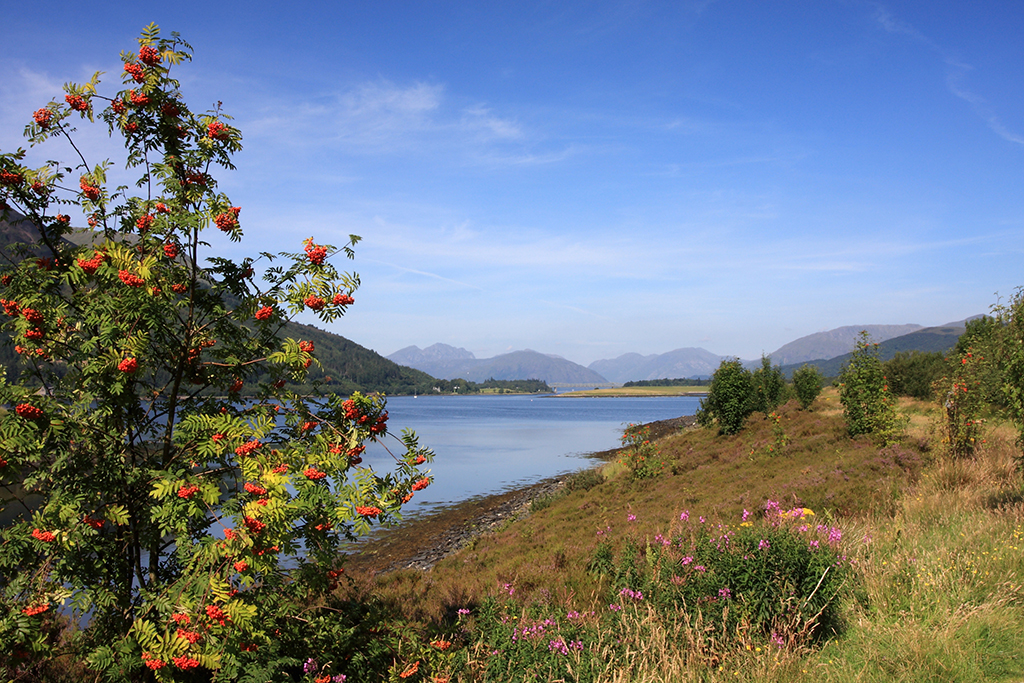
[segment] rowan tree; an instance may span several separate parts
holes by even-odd
[[[402,434],[393,472],[379,473],[361,463],[366,443],[389,435],[385,398],[378,396],[299,395],[287,390],[318,363],[312,341],[282,337],[287,322],[302,311],[312,311],[324,322],[335,321],[352,305],[358,277],[335,268],[333,256],[353,257],[354,235],[340,249],[308,238],[291,253],[232,260],[213,252],[206,237],[212,229],[240,242],[245,212],[219,190],[216,176],[241,148],[241,134],[219,105],[204,113],[191,110],[172,75],[193,56],[191,47],[176,33],[165,39],[154,24],[142,31],[137,52],[123,52],[122,88],[102,95],[99,74],[33,113],[24,132],[33,146],[65,143],[72,160],[27,168],[25,149],[0,154],[0,210],[6,220],[23,216],[38,232],[39,240],[8,251],[0,269],[1,324],[22,360],[18,380],[0,379],[0,479],[10,493],[0,506],[10,521],[0,532],[0,645],[10,675],[44,677],[56,658],[84,664],[107,680],[234,680],[242,670],[277,670],[301,656],[307,644],[294,625],[307,621],[338,579],[340,544],[398,516],[403,503],[431,480],[419,467],[433,457],[410,432]],[[75,125],[106,124],[113,139],[123,141],[126,168],[139,174],[135,188],[109,186],[110,161],[90,162],[74,144]],[[80,209],[90,228],[73,231],[71,214]],[[292,651],[282,654],[281,638],[293,637]],[[61,635],[63,623],[82,625]]]

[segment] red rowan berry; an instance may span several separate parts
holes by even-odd
[[[94,202],[99,199],[99,188],[89,182],[89,179],[83,175],[79,180],[78,184],[82,189],[82,193],[90,202]]]
[[[89,104],[85,99],[78,95],[69,94],[65,96],[65,100],[73,110],[80,111],[85,111],[89,108]]]
[[[419,491],[426,488],[430,483],[429,479],[423,478],[414,483],[411,487],[413,491]]]
[[[123,360],[119,363],[118,368],[120,371],[126,374],[132,374],[136,372],[138,368],[138,361],[134,356]]]
[[[161,61],[161,56],[157,50],[150,46],[141,46],[139,53],[139,59],[148,66],[153,66]]]
[[[322,479],[328,476],[327,473],[323,472],[319,470],[316,467],[312,466],[307,468],[303,473],[307,478],[314,481]]]
[[[178,246],[174,243],[169,243],[164,245],[163,246],[163,251],[166,257],[171,259],[175,258],[178,254]]]
[[[214,218],[215,223],[219,229],[225,232],[230,232],[238,227],[238,216],[240,212],[240,207],[233,207],[227,212],[221,213]]]
[[[46,612],[49,608],[49,604],[43,605],[33,606],[27,607],[21,610],[23,613],[29,616],[34,616],[41,613]]]
[[[38,328],[33,328],[26,331],[24,336],[30,340],[37,341],[43,339],[45,335],[44,331]]]
[[[178,294],[181,294],[187,291],[188,287],[186,284],[180,283],[176,283],[171,286],[172,291]]]
[[[165,102],[161,107],[161,114],[166,117],[171,118],[177,118],[181,113],[180,109],[173,103],[169,102]]]
[[[21,185],[24,181],[24,178],[20,174],[7,171],[0,171],[0,185],[15,186]]]
[[[142,278],[129,271],[121,269],[118,274],[120,280],[126,285],[134,288],[143,286],[145,282]]]
[[[230,139],[230,129],[224,124],[218,121],[214,121],[208,125],[208,136],[213,139],[224,141]]]
[[[246,457],[256,450],[262,445],[260,441],[256,440],[251,440],[239,446],[235,449],[235,453],[240,457]]]
[[[306,353],[313,353],[315,349],[313,341],[300,341],[298,346],[300,351]]]
[[[338,293],[334,295],[332,300],[332,304],[337,305],[350,305],[354,303],[354,298],[350,296],[345,294]]]
[[[32,308],[26,307],[21,309],[22,316],[31,324],[37,326],[42,325],[45,320],[44,316],[39,312]]]
[[[50,531],[46,531],[35,528],[32,532],[32,536],[40,541],[48,543],[53,541],[56,537],[54,533]]]
[[[155,211],[159,214],[163,214],[170,213],[170,209],[162,202],[158,202],[155,206]]]
[[[263,487],[256,484],[250,482],[246,482],[244,486],[244,490],[249,493],[258,496],[263,496],[267,494],[267,490]]]
[[[34,112],[33,117],[35,122],[42,130],[46,130],[50,125],[52,117],[52,112],[44,107]]]
[[[145,82],[145,74],[142,67],[135,63],[126,63],[123,68],[126,73],[132,76],[132,77],[136,82],[141,83]]]
[[[244,383],[242,379],[236,379],[228,389],[230,393],[234,393],[238,392],[242,388]]]
[[[64,225],[70,225],[70,216],[63,214],[58,213],[54,218],[55,221]],[[41,259],[48,262],[53,261],[50,259]]]
[[[25,419],[36,420],[40,419],[44,416],[44,412],[39,408],[27,403],[23,403],[16,406],[15,411],[17,415]]]
[[[129,93],[129,99],[132,105],[142,107],[148,105],[150,101],[149,97],[143,93],[132,90]]]
[[[136,226],[140,233],[144,233],[151,228],[155,219],[153,215],[149,214],[145,214],[136,220]]]
[[[138,130],[138,124],[135,122],[128,122],[123,126],[123,130],[126,134],[131,135],[135,134]]]
[[[255,318],[262,321],[268,319],[272,317],[274,313],[274,308],[271,306],[262,306],[255,314]]]
[[[357,506],[355,509],[356,513],[362,516],[369,517],[375,517],[383,511],[379,508],[374,506]]]
[[[243,518],[243,522],[248,530],[252,534],[258,534],[264,530],[266,526],[265,523],[253,517],[245,516]]]
[[[243,560],[235,562],[233,566],[236,572],[245,572],[249,567],[248,563]]]
[[[311,294],[304,299],[304,304],[313,311],[320,311],[325,307],[326,303],[322,298]]]
[[[111,108],[114,113],[118,114],[122,114],[126,109],[124,101],[119,99],[115,99],[111,101]]]
[[[199,491],[199,486],[192,484],[194,485],[184,485],[180,487],[177,493],[177,497],[184,499],[190,499],[193,495]]]

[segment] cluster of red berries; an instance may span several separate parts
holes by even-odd
[[[301,431],[305,432],[315,428],[317,425],[317,423],[313,421],[307,421],[302,424]]]
[[[35,538],[43,542],[52,542],[56,537],[54,533],[50,531],[46,531],[36,528],[32,531],[31,535]]]
[[[38,311],[29,307],[21,308],[21,315],[31,324],[37,326],[41,325],[45,320],[44,316]]]
[[[138,125],[135,121],[131,121],[125,123],[122,129],[126,134],[131,135],[135,134],[138,130]]]
[[[176,631],[176,636],[185,640],[192,644],[196,643],[202,638],[202,634],[200,633],[181,628],[177,628]]]
[[[150,103],[150,98],[146,94],[132,90],[129,93],[129,101],[133,106],[144,107]]]
[[[349,295],[338,293],[332,298],[332,305],[350,305],[354,303],[354,298]]]
[[[260,520],[246,515],[243,519],[243,523],[251,534],[258,534],[264,530],[266,526],[266,524]]]
[[[24,335],[27,340],[37,341],[42,339],[46,336],[43,330],[39,328],[34,328],[26,331]]]
[[[178,247],[175,243],[168,243],[163,246],[163,251],[166,257],[170,259],[176,258],[179,252]]]
[[[230,393],[236,393],[241,390],[244,384],[243,379],[236,379],[228,389]]]
[[[188,285],[181,283],[175,283],[170,287],[174,293],[181,294],[186,292],[188,288]]]
[[[231,207],[229,211],[217,215],[214,219],[216,225],[222,232],[229,232],[238,228],[238,216],[240,212],[240,207]]]
[[[127,286],[135,288],[143,286],[146,282],[141,277],[129,271],[121,269],[118,274],[119,279]]]
[[[250,482],[246,482],[244,486],[244,490],[249,493],[255,495],[259,496],[263,496],[267,494],[267,490],[263,487],[256,484]]]
[[[210,138],[217,140],[224,141],[230,139],[230,130],[228,126],[218,121],[214,121],[208,125],[207,131]]]
[[[5,313],[9,316],[14,316],[19,314],[20,310],[20,306],[17,301],[4,299],[0,299],[0,304],[3,308]]]
[[[104,524],[104,519],[97,519],[93,518],[88,515],[83,515],[82,523],[94,529],[100,529]]]
[[[143,68],[138,64],[131,62],[124,64],[124,71],[130,75],[138,83],[145,83],[145,74]]]
[[[314,311],[320,311],[325,307],[326,303],[323,299],[315,295],[309,295],[304,300],[304,305]]]
[[[327,249],[312,242],[312,237],[306,243],[304,248],[310,262],[316,265],[322,265],[327,255]]]
[[[48,109],[42,108],[33,113],[33,118],[35,122],[41,129],[46,130],[50,125],[52,117],[52,112]]]
[[[239,560],[233,564],[235,571],[240,573],[246,571],[249,567],[248,563],[243,560]]]
[[[288,468],[288,464],[282,463],[271,470],[272,473],[278,474],[282,473],[287,472]]]
[[[299,341],[299,350],[302,352],[312,354],[315,349],[314,343],[311,341]]]
[[[370,518],[378,516],[382,511],[380,508],[373,506],[356,506],[355,510],[357,514],[366,517]]]
[[[413,491],[419,491],[425,489],[430,483],[429,478],[423,478],[414,483],[411,487]]]
[[[418,455],[414,462],[415,465],[420,465],[426,462],[426,458],[422,455]]]
[[[195,659],[184,655],[172,658],[174,665],[180,669],[185,670],[200,667],[200,662]]]
[[[44,416],[44,412],[39,408],[30,404],[23,403],[16,406],[15,411],[17,415],[23,418],[33,420],[39,420]]]
[[[91,201],[96,202],[100,197],[100,188],[91,184],[86,176],[80,177],[80,187],[83,193]]]
[[[141,658],[147,667],[154,671],[158,670],[166,666],[166,663],[159,659],[153,658],[149,652],[142,652]]]
[[[62,224],[66,226],[70,224],[70,216],[63,214],[58,213],[54,218],[55,221]],[[52,259],[41,259],[36,263],[40,263],[40,261],[48,263],[52,263]],[[49,270],[48,266],[45,270]]]
[[[170,102],[165,102],[161,107],[161,114],[168,118],[176,118],[181,115],[181,110],[175,104]]]
[[[70,94],[65,96],[65,100],[72,109],[78,111],[86,111],[89,107],[88,103],[85,99],[78,95],[72,95]]]
[[[138,361],[134,356],[121,361],[118,366],[118,370],[126,374],[132,374],[136,372],[138,368]]]
[[[162,202],[158,202],[154,208],[157,214],[165,214],[170,213],[170,209]]]
[[[385,410],[370,428],[371,434],[377,435],[385,433],[387,428],[386,423],[388,419],[388,414]]]
[[[191,485],[184,485],[180,487],[177,493],[177,497],[184,499],[190,499],[193,495],[199,491],[199,487],[193,484]]]
[[[272,317],[274,313],[274,308],[271,306],[262,306],[255,314],[255,318],[261,321],[266,320]]]
[[[258,449],[263,444],[258,440],[252,440],[244,443],[235,449],[235,453],[240,457],[246,457]]]
[[[91,275],[95,273],[105,260],[105,254],[98,251],[96,251],[91,259],[78,259],[77,263],[87,275]]]
[[[34,616],[41,613],[46,612],[49,608],[48,604],[27,607],[21,610],[21,612],[29,616]]]
[[[16,186],[20,185],[24,182],[24,178],[19,174],[6,171],[0,171],[0,185],[12,186]]]
[[[126,109],[125,103],[119,99],[115,99],[111,101],[111,108],[114,113],[118,114],[122,114]]]
[[[139,59],[148,66],[153,66],[161,61],[161,57],[158,51],[154,48],[150,46],[142,46],[139,51]]]
[[[315,467],[311,466],[305,470],[303,474],[309,479],[315,481],[322,479],[328,476],[327,473],[323,472],[319,470]]]
[[[136,226],[140,233],[144,233],[152,227],[155,217],[150,214],[146,214],[139,217],[136,221]]]

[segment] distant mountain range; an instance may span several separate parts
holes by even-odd
[[[443,344],[435,344],[422,350],[413,345],[386,356],[391,361],[417,369],[442,379],[460,378],[475,382],[483,382],[490,378],[502,380],[525,379],[541,379],[550,384],[604,384],[610,381],[595,371],[558,356],[542,354],[531,350],[525,350],[504,354],[488,359],[478,359],[469,351]]]
[[[598,360],[585,367],[562,358],[527,350],[505,354],[489,359],[478,359],[469,351],[444,344],[436,344],[421,350],[415,346],[407,347],[388,356],[390,360],[444,379],[461,378],[477,382],[487,379],[540,379],[552,384],[621,384],[629,381],[682,378],[709,378],[725,357],[700,348],[681,348],[661,354],[646,355],[628,353],[613,359]],[[873,342],[879,343],[880,358],[887,360],[900,351],[942,352],[952,348],[965,329],[965,321],[935,327],[925,327],[915,324],[846,326],[805,336],[784,345],[769,355],[775,365],[781,365],[787,376],[804,363],[816,365],[826,377],[836,377],[854,348],[860,331],[867,331]],[[753,368],[761,364],[759,359],[742,361],[746,367]]]

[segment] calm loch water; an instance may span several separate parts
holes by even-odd
[[[397,434],[404,428],[415,430],[422,444],[431,448],[436,456],[431,468],[435,481],[430,487],[417,493],[405,510],[413,517],[441,506],[530,484],[545,478],[591,466],[589,454],[618,446],[622,430],[629,423],[654,421],[695,414],[701,400],[696,397],[581,398],[517,395],[513,396],[404,396],[388,398],[389,426]],[[393,461],[382,447],[370,445],[365,461],[379,471],[387,471]],[[387,446],[399,450],[401,445],[389,437]]]

